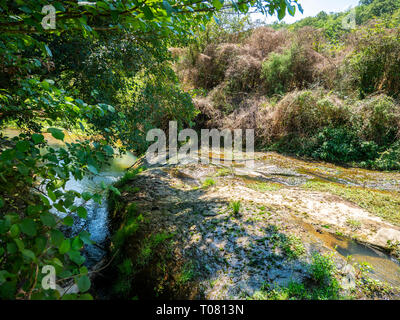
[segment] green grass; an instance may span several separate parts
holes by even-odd
[[[261,182],[259,183],[249,184],[248,187],[254,190],[261,192],[270,192],[282,190],[283,186],[277,183],[269,182]]]
[[[332,257],[332,255],[322,255],[317,253],[313,255],[311,264],[309,266],[309,276],[311,281],[308,281],[304,283],[292,281],[285,287],[281,287],[271,288],[269,284],[264,285],[262,289],[254,294],[250,299],[261,300],[336,300],[342,298],[352,298],[350,297],[340,297],[340,286],[338,281],[335,276],[336,270]]]
[[[212,178],[209,178],[205,179],[205,180],[202,185],[202,189],[203,188],[205,189],[215,185],[216,184],[215,180],[212,179]]]
[[[385,220],[400,226],[400,193],[392,191],[383,191],[351,186],[342,185],[334,183],[318,181],[313,180],[308,182],[303,186],[305,189],[309,189],[317,191],[327,192],[341,197],[356,204],[367,211],[380,217]]]
[[[167,240],[172,238],[175,235],[172,233],[163,232],[161,233],[154,234],[147,238],[143,240],[143,241],[137,260],[137,264],[143,266],[147,264],[153,256],[154,250],[159,245]]]
[[[346,221],[346,224],[352,228],[354,230],[356,230],[360,229],[361,225],[361,222],[360,221],[348,218]]]
[[[293,235],[289,235],[286,239],[281,245],[282,248],[290,259],[294,259],[298,258],[304,254],[305,253],[305,249],[301,239]]]
[[[187,262],[189,263],[185,263],[181,271],[178,275],[176,280],[178,285],[183,285],[192,280],[193,280],[196,274],[194,267],[192,262]]]
[[[224,176],[228,176],[232,174],[232,170],[228,168],[220,168],[222,169],[218,169],[215,175],[217,177]]]
[[[240,213],[241,203],[240,201],[232,201],[231,203],[230,201],[230,206],[232,210],[233,215],[238,215]]]

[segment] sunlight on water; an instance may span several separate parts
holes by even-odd
[[[109,234],[108,225],[108,208],[106,195],[101,186],[102,183],[108,186],[114,183],[124,175],[124,171],[133,165],[137,159],[132,153],[128,152],[122,155],[118,155],[117,150],[113,150],[116,154],[110,166],[105,168],[98,175],[89,177],[87,176],[81,180],[77,180],[72,177],[66,184],[65,190],[74,190],[81,193],[87,191],[93,193],[97,192],[103,194],[102,202],[99,204],[91,200],[86,203],[81,199],[75,200],[75,205],[79,206],[84,205],[88,214],[87,219],[81,219],[75,217],[75,222],[72,228],[69,232],[73,235],[85,230],[91,234],[91,238],[96,244],[86,248],[85,253],[87,260],[87,265],[91,266],[100,261],[106,252],[102,248]],[[55,148],[65,146],[64,142],[70,143],[79,140],[79,136],[65,131],[65,138],[63,142],[54,138],[48,133],[43,133],[49,145]],[[19,135],[19,129],[7,128],[1,131],[5,135],[11,138]],[[67,214],[58,212],[53,212],[57,215],[62,218]]]
[[[130,153],[120,156],[116,156],[109,168],[106,168],[96,176],[90,177],[86,177],[80,181],[73,179],[69,180],[66,185],[66,190],[74,190],[78,192],[83,192],[87,191],[92,193],[97,192],[103,193],[101,205],[91,200],[84,205],[88,213],[87,219],[80,219],[73,225],[72,233],[74,234],[82,230],[82,228],[91,234],[91,239],[96,242],[96,245],[89,246],[86,250],[87,264],[92,265],[98,262],[103,258],[105,251],[101,249],[109,234],[108,225],[108,208],[106,194],[102,191],[101,184],[103,183],[108,186],[114,183],[124,175],[124,171],[135,163],[137,158]],[[78,199],[75,204],[79,206],[83,204],[83,199]]]

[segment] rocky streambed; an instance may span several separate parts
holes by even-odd
[[[136,164],[137,168],[143,165],[148,168],[135,176],[129,177],[120,183],[121,196],[112,196],[109,217],[113,235],[110,250],[111,264],[97,285],[104,288],[112,298],[143,299],[163,298],[244,299],[398,299],[400,283],[399,247],[400,235],[400,174],[338,167],[328,164],[303,161],[271,153],[255,153],[255,166],[249,169],[241,161],[228,161],[217,164],[200,164],[186,159],[178,164],[150,165],[143,158]],[[223,155],[214,152],[206,156],[210,159],[223,159]]]

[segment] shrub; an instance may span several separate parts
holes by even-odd
[[[315,149],[311,154],[314,158],[320,159],[326,161],[340,163],[346,163],[354,161],[359,161],[367,159],[375,159],[378,154],[378,148],[376,144],[372,142],[361,141],[354,131],[348,128],[324,128],[321,132],[317,134]]]
[[[359,102],[355,109],[356,116],[355,117],[360,119],[353,121],[360,123],[359,134],[364,140],[373,141],[380,146],[391,145],[400,135],[400,106],[394,102],[394,100],[384,95],[375,97]]]
[[[237,93],[242,92],[249,92],[255,90],[259,87],[260,79],[261,62],[255,58],[249,55],[240,55],[233,60],[226,72],[225,78],[228,83],[229,91]]]
[[[267,27],[261,27],[253,30],[249,38],[246,40],[244,45],[246,50],[250,54],[257,58],[262,59],[266,58],[271,52],[277,51],[281,48],[285,47],[289,39],[287,30],[282,30],[276,31],[271,28]]]
[[[222,82],[225,78],[225,74],[227,70],[229,65],[227,62],[232,60],[236,56],[239,54],[239,49],[238,45],[234,44],[223,44],[218,46],[214,45],[210,45],[205,49],[204,54],[200,54],[197,59],[195,66],[198,71],[196,79],[194,79],[194,85],[197,87],[201,87],[207,89],[211,89],[215,87]]]
[[[292,136],[296,136],[300,138],[306,136],[310,137],[324,127],[331,126],[335,127],[348,124],[350,117],[350,111],[333,96],[325,96],[325,91],[303,91],[291,93],[287,95],[273,108],[265,122],[267,140],[271,141],[275,141]]]
[[[267,59],[262,63],[262,77],[265,81],[266,90],[269,94],[284,93],[297,88],[301,89],[307,85],[314,82],[313,75],[313,69],[312,67],[316,59],[311,53],[311,51],[306,49],[304,46],[297,44],[293,44],[291,48],[287,49],[282,53],[271,53]]]
[[[309,270],[311,278],[315,282],[320,285],[329,285],[335,282],[334,273],[337,270],[333,261],[332,255],[324,255],[317,253],[315,253],[312,258],[312,262],[310,265]]]
[[[400,142],[398,141],[391,146],[383,152],[380,155],[370,166],[375,169],[382,170],[400,170]]]
[[[364,28],[357,34],[358,38],[354,51],[349,57],[345,67],[347,76],[350,78],[350,83],[353,88],[358,90],[362,98],[376,91],[382,91],[391,96],[398,97],[400,90],[400,32],[395,29],[386,29],[383,22],[378,22],[370,26]]]
[[[228,90],[226,86],[220,85],[213,89],[209,95],[211,99],[212,103],[214,109],[218,110],[224,114],[228,114],[234,111],[235,108],[231,102],[231,98],[228,92],[227,93]]]

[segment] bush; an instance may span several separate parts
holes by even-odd
[[[285,96],[271,111],[268,118],[265,123],[266,131],[266,141],[275,141],[290,136],[307,137],[311,137],[322,128],[330,126],[335,127],[345,125],[349,123],[350,115],[349,109],[342,105],[336,97],[332,96],[325,96],[327,92],[314,90],[315,91],[303,91],[291,93]]]
[[[394,102],[394,100],[384,95],[375,97],[361,101],[356,106],[354,112],[356,113],[354,121],[359,123],[359,134],[362,139],[369,141],[373,141],[380,146],[386,146],[392,144],[400,135],[400,106]]]
[[[334,274],[336,270],[336,267],[333,260],[332,255],[315,253],[312,258],[312,262],[310,265],[310,273],[312,280],[321,285],[329,285],[333,282],[335,282]]]
[[[400,142],[396,142],[396,143],[380,154],[380,155],[370,166],[375,169],[382,170],[400,170]]]
[[[330,162],[339,163],[346,163],[355,161],[359,161],[367,159],[375,159],[378,154],[378,146],[373,142],[369,142],[361,141],[354,131],[348,128],[342,128],[325,128],[316,136],[316,143],[311,154],[313,158],[319,159]]]
[[[249,55],[240,55],[233,60],[226,72],[225,78],[228,83],[228,87],[230,92],[238,93],[243,92],[249,92],[255,90],[259,87],[260,79],[261,62],[255,58]]]
[[[350,81],[352,88],[358,90],[362,98],[374,92],[379,91],[384,92],[390,96],[398,97],[400,92],[400,32],[395,29],[386,29],[383,22],[377,22],[371,26],[363,28],[357,35],[357,42],[354,50],[348,59],[345,69]]]
[[[244,45],[247,52],[257,58],[262,59],[266,58],[271,52],[276,52],[281,48],[285,47],[289,39],[289,34],[287,30],[282,30],[276,31],[271,28],[267,27],[261,27],[253,30],[249,38],[246,40]]]
[[[215,87],[222,82],[225,78],[225,74],[227,70],[229,65],[227,62],[232,60],[236,56],[239,54],[239,48],[237,44],[223,44],[218,46],[214,45],[210,45],[205,49],[204,54],[200,54],[197,59],[194,67],[198,70],[197,75],[193,82],[195,86],[207,89],[211,89]]]
[[[305,87],[305,86],[314,82],[312,66],[316,60],[309,50],[298,44],[294,44],[291,48],[287,49],[282,53],[271,53],[268,58],[262,63],[262,77],[265,81],[266,90],[270,94],[281,94],[297,88],[300,89]]]

